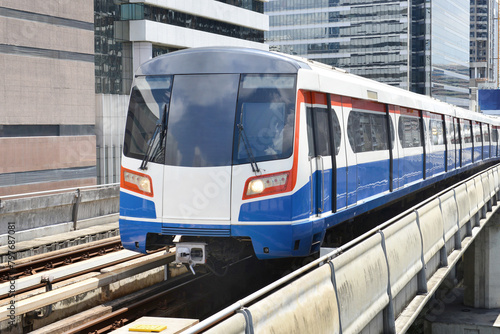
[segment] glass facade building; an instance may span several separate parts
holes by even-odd
[[[472,80],[471,86],[477,86],[477,83],[492,82],[496,79],[494,74],[495,62],[495,39],[496,35],[495,26],[495,12],[498,5],[496,1],[492,0],[470,0],[470,53],[471,71],[470,75]]]
[[[404,1],[380,0],[275,0],[264,4],[264,11],[270,18],[270,31],[265,33],[265,39],[271,50],[294,54],[325,63],[374,80],[435,97],[468,108],[469,84],[469,0],[408,0]]]
[[[408,89],[409,81],[408,54],[409,14],[408,1],[337,0],[310,0],[306,1],[296,0],[279,0],[265,3],[265,13],[270,17],[270,31],[265,33],[266,42],[270,45],[271,50],[298,55],[348,70],[352,73],[382,82]]]
[[[131,82],[131,77],[124,78],[123,64],[124,60],[123,47],[122,41],[115,38],[115,21],[120,20],[120,6],[109,0],[94,0],[94,22],[95,32],[94,36],[95,44],[95,89],[97,94],[126,94]],[[123,83],[128,81],[128,85]]]
[[[469,22],[470,0],[458,0],[454,1],[448,0],[413,0],[412,9],[412,22],[413,26],[412,41],[412,85],[411,90],[415,92],[428,95],[449,103],[469,109]]]

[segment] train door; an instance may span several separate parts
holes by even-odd
[[[461,167],[461,143],[460,130],[459,123],[457,118],[453,118],[454,139],[454,143],[455,157],[455,168],[457,168]]]
[[[421,128],[423,136],[423,146],[424,150],[423,157],[424,172],[423,179],[426,179],[433,175],[432,162],[432,155],[429,132],[430,128],[430,113],[426,111],[421,111],[421,122],[422,124]]]
[[[392,167],[391,171],[392,177],[392,187],[391,191],[398,189],[400,186],[400,176],[399,178],[400,172],[399,162],[400,150],[401,152],[400,146],[395,138],[395,129],[394,124],[398,124],[398,117],[400,110],[398,106],[389,105],[387,115],[388,113],[389,120],[391,124],[389,128],[391,132],[390,134],[391,138],[390,139],[391,143],[390,148],[392,153],[389,154],[391,155]]]
[[[312,104],[306,107],[307,126],[308,130],[309,158],[311,181],[311,215],[316,216],[320,216],[326,212],[332,211],[332,190],[333,180],[336,180],[336,171],[333,167],[332,152],[332,139],[330,127],[329,112],[330,108],[327,107],[327,98],[326,94],[316,93],[312,92]]]
[[[473,139],[473,161],[474,163],[479,161],[483,159],[483,141],[480,123],[475,121],[472,121]]]
[[[344,146],[346,154],[345,156],[346,160],[346,186],[347,202],[347,206],[351,206],[357,204],[358,196],[357,192],[358,188],[358,180],[357,157],[351,146],[348,141],[348,132],[347,134],[349,116],[352,111],[353,107],[353,99],[348,97],[342,97],[342,112],[343,118],[342,123],[344,134]]]
[[[436,114],[432,113],[426,113],[429,117],[429,127],[428,125],[429,133],[429,138],[430,146],[429,144],[428,164],[430,167],[431,175],[436,175],[446,171],[448,163],[446,153],[446,143],[444,122],[443,115]]]
[[[472,163],[473,151],[473,145],[471,121],[469,120],[460,119],[461,127],[460,125],[461,147],[461,166],[464,166],[468,164]]]
[[[330,95],[331,111],[331,116],[332,132],[334,139],[333,143],[335,148],[335,154],[336,182],[333,193],[336,193],[336,204],[335,211],[343,209],[348,205],[347,198],[348,189],[347,169],[347,161],[345,141],[342,141],[342,137],[344,120],[343,114],[342,99],[346,99],[340,96]]]
[[[498,127],[492,125],[491,127],[492,131],[491,129],[492,146],[493,144],[492,151],[492,157],[497,157],[498,155]]]
[[[423,171],[425,150],[424,149],[422,126],[420,111],[401,107],[400,110],[397,128],[398,128],[398,137],[402,148],[399,153],[400,187],[422,179],[424,175]]]
[[[486,123],[481,123],[481,126],[483,138],[483,160],[489,159],[491,155],[491,149],[490,134],[489,125]]]
[[[445,147],[446,170],[447,172],[453,170],[455,167],[455,150],[454,145],[455,147],[454,134],[453,121],[451,116],[444,116],[445,122],[445,131],[446,139],[445,143],[446,149]]]
[[[200,224],[215,226],[210,222],[217,221],[216,228],[229,229],[231,209],[231,159],[233,146],[234,112],[236,106],[239,75],[229,74],[219,75],[178,75],[174,78],[168,123],[168,129],[165,159],[163,199],[163,218],[169,228],[189,220],[197,220]],[[175,234],[175,228],[168,233]]]

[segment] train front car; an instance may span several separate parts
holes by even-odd
[[[182,236],[177,248],[178,257],[184,262],[203,263],[206,255],[227,259],[236,257],[241,245],[252,243],[258,258],[270,258],[308,255],[309,251],[307,247],[294,248],[293,240],[298,240],[291,228],[292,212],[290,194],[294,191],[297,175],[298,154],[297,77],[300,68],[308,68],[307,64],[274,54],[254,50],[223,48],[206,48],[180,51],[155,58],[141,66],[135,76],[127,118],[121,175],[120,220],[120,235],[125,248],[142,252],[170,244],[176,236]]]

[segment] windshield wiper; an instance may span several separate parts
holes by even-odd
[[[256,173],[260,172],[256,161],[254,156],[253,155],[251,147],[250,147],[248,139],[244,130],[243,126],[240,122],[237,126],[239,131],[240,136],[242,139],[245,149],[250,160],[251,167],[253,172]]]
[[[156,124],[156,126],[152,136],[150,140],[140,167],[138,168],[142,170],[147,170],[147,164],[151,159],[154,144],[155,144],[157,135],[161,132],[161,137],[159,141],[160,146],[164,139],[164,135],[167,128],[166,127],[167,104],[165,104],[165,106],[163,110],[163,114],[160,122]],[[158,156],[157,152],[154,156]],[[161,145],[160,148],[161,150]]]

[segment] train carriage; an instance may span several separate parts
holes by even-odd
[[[129,249],[145,252],[149,249],[180,240],[189,240],[188,244],[179,244],[188,263],[204,262],[206,256],[230,257],[233,245],[250,243],[259,259],[306,256],[318,251],[327,229],[383,204],[405,196],[420,188],[484,163],[498,158],[498,120],[486,116],[472,113],[436,100],[362,78],[328,66],[295,57],[243,48],[202,48],[179,51],[155,58],[142,65],[135,75],[127,117],[121,175],[120,230],[123,245]],[[194,259],[194,249],[204,254]]]

